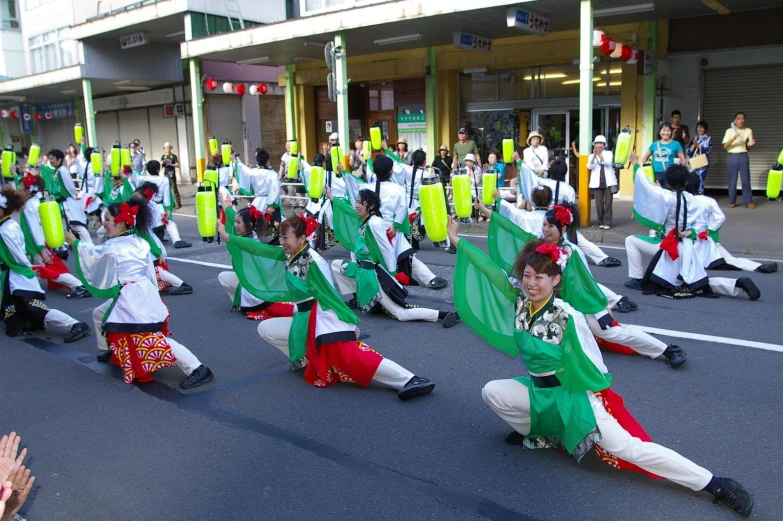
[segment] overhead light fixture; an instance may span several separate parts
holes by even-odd
[[[621,80],[616,82],[609,82],[609,86],[612,87],[617,86],[621,86],[622,84]],[[596,84],[596,87],[605,87],[607,86],[606,82],[601,82]]]
[[[23,102],[26,100],[26,97],[24,96],[4,95],[0,95],[0,100],[6,101],[10,101]]]
[[[711,9],[717,12],[722,15],[726,15],[731,13],[731,11],[716,0],[702,0],[702,4]]]
[[[374,45],[379,46],[412,41],[419,40],[424,36],[420,33],[413,33],[415,34],[404,35],[374,40]]]
[[[76,90],[74,89],[67,89],[61,91],[61,94],[66,95],[72,95],[76,94]]]
[[[464,74],[472,74],[483,73],[487,72],[487,67],[485,66],[481,66],[483,67],[466,68],[462,70],[463,75]]]
[[[151,90],[151,87],[145,86],[122,85],[118,85],[114,87],[118,90],[133,91],[147,91]]]
[[[168,34],[165,35],[166,38],[174,38],[176,37],[185,35],[185,31],[183,30],[184,31],[180,31]]]
[[[562,82],[562,85],[566,85],[579,84],[580,80],[578,79],[574,79],[576,80],[567,80]],[[600,77],[595,77],[591,80],[594,82],[600,81]]]
[[[260,57],[242,60],[237,61],[236,64],[240,65],[249,64],[254,64],[267,62],[271,59],[270,58],[269,56],[264,56]]]
[[[654,3],[648,3],[646,4],[641,4],[637,5],[602,9],[597,9],[593,11],[593,18],[599,17],[619,15],[630,14],[654,11]]]
[[[131,80],[127,79],[128,80],[123,80],[115,82],[113,82],[113,84],[114,86],[126,84],[131,83]]]
[[[305,56],[301,56],[295,55],[294,57],[294,61],[301,62],[319,62],[323,60]]]
[[[323,48],[327,45],[327,43],[306,39],[307,40],[303,40],[303,45],[306,46],[315,46]]]
[[[559,79],[566,78],[568,74],[560,73],[550,73],[548,74],[530,76],[530,75],[523,77],[523,80],[530,81],[534,79]]]

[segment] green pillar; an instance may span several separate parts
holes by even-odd
[[[285,116],[287,136],[289,140],[297,138],[296,119],[295,90],[295,84],[294,65],[286,65],[285,72],[285,79],[286,83],[285,88]]]
[[[437,151],[438,120],[436,95],[437,89],[436,62],[436,48],[431,46],[427,48],[427,70],[425,92],[426,90],[426,145],[430,163],[436,157]]]
[[[349,118],[348,107],[348,91],[347,64],[347,53],[346,42],[343,31],[340,31],[335,34],[334,47],[340,50],[339,54],[335,56],[335,89],[336,95],[339,141],[343,151],[344,163],[347,163],[346,159],[350,148]]]
[[[189,61],[191,96],[193,125],[197,175],[198,183],[203,183],[203,175],[206,168],[206,154],[204,137],[203,112],[203,97],[199,63],[197,58],[191,58]]]
[[[593,47],[592,43],[593,35],[593,12],[591,0],[581,0],[580,13],[580,81],[579,104],[579,169],[578,200],[581,217],[581,226],[586,226],[590,224],[590,208],[589,179],[587,168],[588,157],[592,150],[593,83]]]
[[[655,122],[656,89],[657,69],[657,22],[653,20],[648,22],[648,27],[647,50],[652,53],[653,59],[653,70],[651,74],[644,77],[644,95],[643,114],[644,140],[642,149],[657,139],[657,130]]]
[[[91,84],[91,80],[87,78],[83,78],[82,81],[85,119],[87,140],[88,146],[97,147],[97,137],[95,119],[95,113],[93,104],[93,100]]]

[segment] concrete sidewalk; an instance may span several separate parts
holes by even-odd
[[[761,194],[753,197],[758,208],[752,210],[740,205],[732,209],[728,208],[728,196],[715,197],[728,218],[721,231],[721,243],[732,253],[755,257],[779,259],[783,257],[783,203],[779,201],[770,201]],[[600,230],[594,225],[581,230],[586,237],[595,243],[619,246],[623,246],[626,236],[634,234],[646,234],[647,230],[632,218],[632,200],[616,199],[613,204],[613,228],[609,230]],[[195,202],[196,184],[179,186],[183,208],[176,213],[195,215]],[[461,224],[460,229],[463,233],[486,235],[488,226],[486,223]],[[595,222],[596,217],[595,206],[591,204],[591,219]],[[286,206],[287,214],[290,207]]]

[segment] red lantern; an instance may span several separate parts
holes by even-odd
[[[614,40],[608,37],[604,36],[601,42],[600,48],[601,54],[608,55],[614,50],[615,44]]]
[[[42,119],[42,115],[40,113],[36,113],[34,117],[36,121],[41,121]]]
[[[639,61],[640,57],[640,51],[636,50],[633,50],[631,56],[627,61],[628,64],[635,64]]]
[[[268,88],[267,84],[263,83],[262,83],[258,85],[258,92],[263,95],[267,94],[268,92]]]
[[[44,117],[48,120],[51,119],[52,119],[53,116],[51,112],[46,112]]]
[[[17,111],[13,110],[11,110],[9,114],[12,119],[16,119],[17,117]]]
[[[9,116],[9,112],[6,110],[1,110],[0,113],[0,117],[5,118],[6,118]]]
[[[616,41],[615,46],[610,55],[611,57],[616,59],[621,57],[623,50],[623,48],[627,46],[625,46],[618,42],[617,43]]]
[[[627,62],[632,56],[633,54],[633,49],[629,46],[624,46],[619,60]]]
[[[246,88],[244,84],[238,84],[235,89],[237,94],[241,96],[245,94],[246,92]]]
[[[206,81],[206,86],[208,90],[213,91],[217,89],[218,83],[216,79],[211,78]]]

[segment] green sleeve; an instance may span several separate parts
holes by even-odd
[[[282,248],[261,243],[253,239],[236,236],[232,236],[226,245],[232,258],[232,265],[243,288],[259,299],[272,302],[284,302],[296,300],[289,289],[286,280],[286,263],[285,254]]]
[[[8,248],[4,241],[0,239],[0,261],[11,270],[29,279],[36,277],[35,273],[31,268],[24,264],[19,263]]]
[[[341,321],[353,324],[359,324],[359,319],[346,304],[334,287],[323,274],[317,264],[313,261],[311,261],[308,272],[307,279],[307,286],[308,290],[318,303],[321,308],[325,310],[330,310],[334,312]]]
[[[361,219],[355,211],[345,200],[336,197],[332,199],[333,215],[333,227],[335,236],[342,246],[350,251],[354,251],[356,247],[356,240],[358,236],[361,222]]]
[[[561,361],[556,373],[558,379],[564,387],[577,391],[601,391],[611,386],[611,375],[602,373],[584,352],[577,330],[574,317],[570,317],[561,344]]]
[[[457,244],[457,256],[454,277],[454,297],[455,305],[462,321],[472,330],[492,346],[512,356],[516,356],[519,352],[514,336],[515,304],[519,291],[511,285],[505,272],[480,250],[463,238]]]
[[[572,251],[561,281],[560,298],[572,306],[578,311],[584,314],[595,314],[604,311],[608,304],[606,297],[597,284],[578,252]]]
[[[403,162],[401,158],[392,151],[392,149],[388,148],[387,147],[386,152],[387,156],[394,160],[394,161],[398,163],[402,163]]]
[[[526,244],[530,241],[537,238],[524,230],[512,221],[502,215],[498,212],[493,212],[488,231],[488,250],[492,261],[509,274],[512,273],[514,264],[518,255]]]
[[[93,297],[105,299],[112,299],[119,295],[122,288],[117,279],[114,286],[98,288],[90,283],[91,280],[102,280],[109,278],[102,275],[117,261],[100,262],[104,259],[96,260],[93,256],[88,256],[83,259],[80,254],[79,247],[81,242],[78,238],[74,243],[72,248],[74,255],[74,261],[78,278]],[[114,269],[116,270],[116,264]]]
[[[234,223],[237,213],[233,206],[225,206],[224,211],[226,217],[225,228],[226,232],[230,235],[235,235]]]
[[[20,226],[23,232],[25,244],[25,251],[31,257],[36,255],[46,248],[46,246],[36,244],[34,237],[30,230],[28,222],[24,212],[20,212]]]

